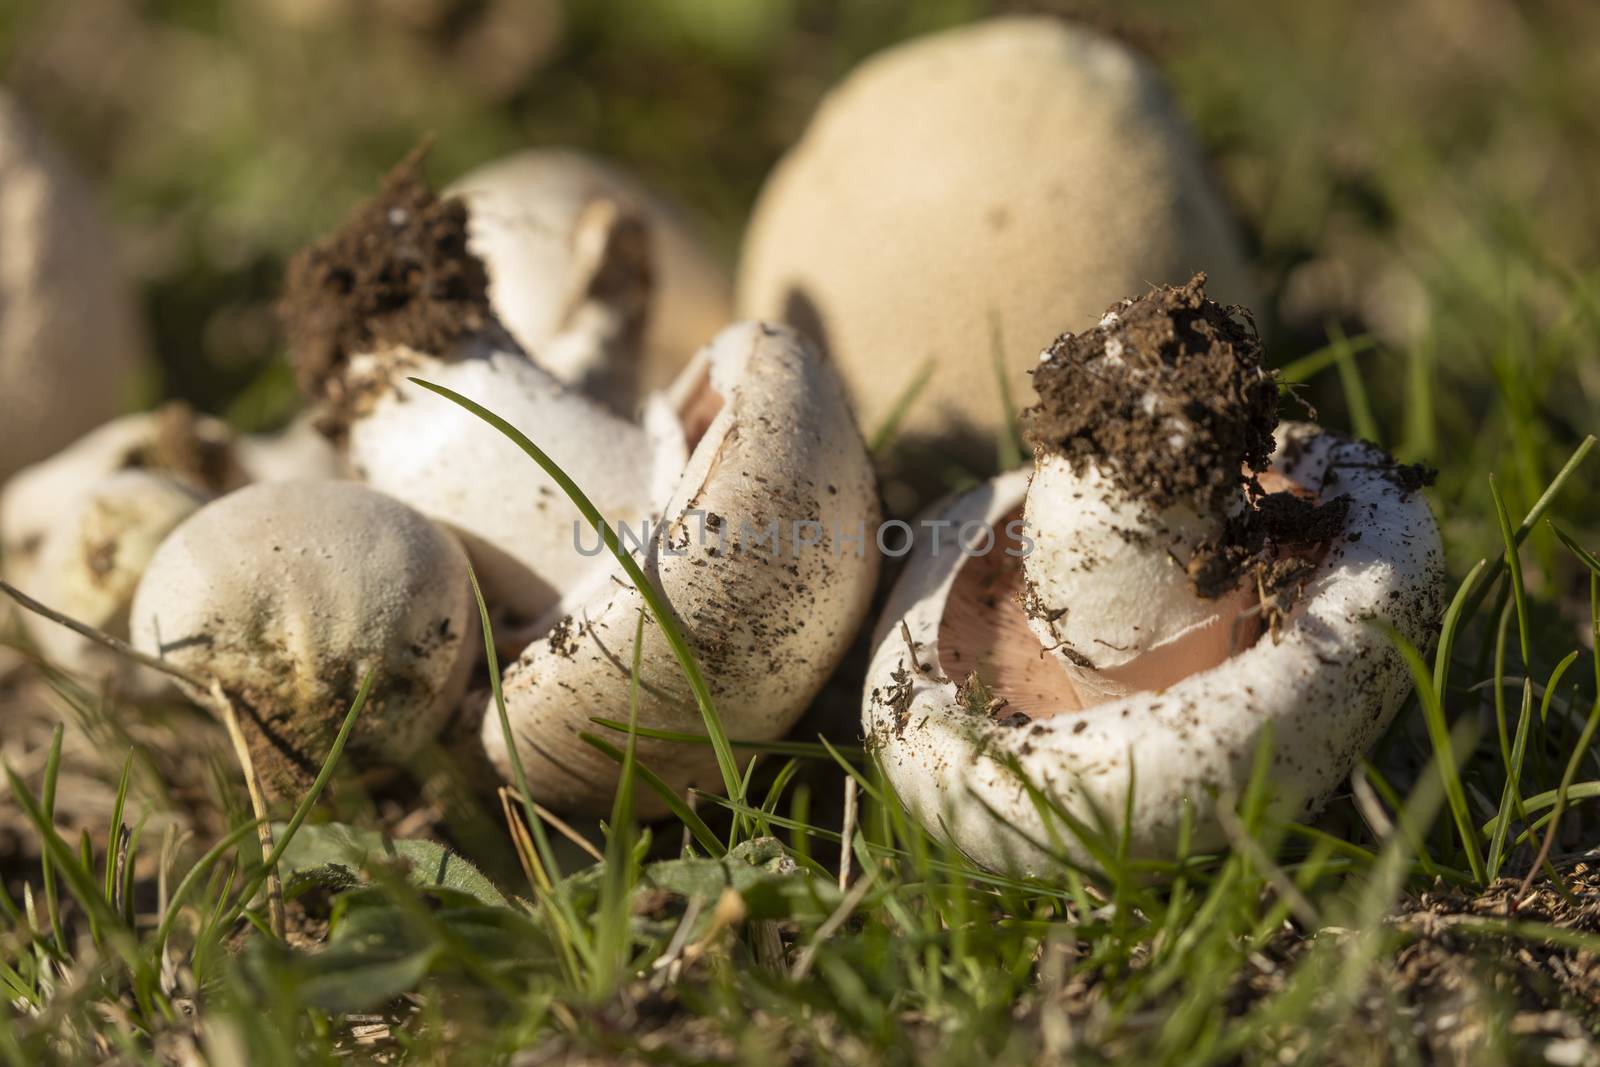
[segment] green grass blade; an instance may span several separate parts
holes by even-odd
[[[592,991],[597,998],[608,996],[625,975],[631,947],[631,896],[636,877],[633,843],[635,839],[634,798],[641,658],[643,649],[645,614],[641,608],[637,617],[630,671],[629,700],[629,727],[618,786],[614,794],[605,853],[605,869],[602,879],[600,908],[597,916],[596,957],[598,961]]]
[[[665,781],[644,763],[634,763],[634,774],[658,795],[674,816],[688,828],[696,840],[713,857],[721,857],[727,853],[726,847],[713,831]],[[624,763],[625,753],[610,742],[589,733],[579,733],[578,738],[617,763],[620,769]]]
[[[1381,433],[1355,359],[1355,350],[1336,323],[1330,323],[1328,329],[1335,355],[1335,360],[1342,388],[1345,394],[1352,428],[1356,436],[1381,445]]]
[[[1531,667],[1531,642],[1525,596],[1524,583],[1517,552],[1518,547],[1510,521],[1510,517],[1497,485],[1495,477],[1491,472],[1489,476],[1490,489],[1505,547],[1504,561],[1509,574],[1518,625],[1520,649],[1525,672]]]
[[[1467,616],[1466,605],[1477,582],[1488,566],[1488,560],[1480,560],[1462,581],[1444,615],[1429,690],[1436,705],[1443,705],[1456,634]]]
[[[123,824],[134,752],[130,749],[125,758],[114,803],[108,836],[109,844],[105,863],[104,880],[104,894],[107,901],[111,901],[116,890],[117,876],[116,855]]]
[[[101,894],[98,882],[91,870],[83,866],[79,857],[57,831],[41,800],[35,797],[8,762],[0,762],[13,797],[22,808],[42,844],[43,854],[66,884],[79,905],[108,931],[124,930],[120,918],[111,909]],[[54,937],[63,959],[67,959],[67,943],[57,917],[52,920]]]
[[[1281,385],[1292,385],[1304,383],[1338,362],[1344,355],[1354,356],[1363,354],[1377,347],[1375,339],[1366,334],[1359,334],[1354,337],[1342,337],[1280,368],[1276,376]]]
[[[1434,749],[1438,772],[1442,779],[1447,803],[1456,824],[1459,839],[1467,854],[1468,863],[1475,880],[1482,884],[1486,873],[1476,831],[1470,820],[1470,815],[1444,711],[1427,666],[1421,655],[1405,636],[1387,624],[1379,623],[1401,655],[1412,675],[1422,706],[1429,736]]]
[[[48,848],[41,857],[42,882],[48,920],[57,951],[65,956],[68,948],[60,916],[60,905],[55,863]],[[44,817],[53,827],[57,784],[62,754],[64,727],[58,724],[54,729],[48,751],[42,791],[42,810]]]
[[[513,783],[516,787],[525,822],[534,840],[541,866],[535,873],[534,891],[550,893],[563,876],[557,857],[551,846],[544,825],[535,808],[526,772],[509,718],[503,691],[503,680],[496,649],[491,618],[474,569],[469,564],[468,575],[479,614],[492,697],[511,767]]]
[[[936,369],[936,360],[930,355],[922,363],[913,377],[902,391],[868,442],[868,450],[875,455],[882,455],[893,442],[905,417],[931,379]]]
[[[304,797],[299,802],[267,858],[246,882],[230,915],[230,922],[240,914],[278,865],[288,847],[314,807],[333,775],[356,723],[367,702],[376,676],[377,667],[367,673],[318,773]]]
[[[1543,723],[1547,721],[1549,708],[1555,692],[1566,670],[1579,658],[1580,654],[1579,650],[1572,650],[1555,668],[1546,686],[1544,695],[1541,701],[1539,722]]]
[[[1507,766],[1507,774],[1490,844],[1487,862],[1487,877],[1491,881],[1498,877],[1505,853],[1506,839],[1513,817],[1524,810],[1520,794],[1520,779],[1532,717],[1532,692],[1531,681],[1525,678],[1517,729]]]
[[[1600,559],[1578,544],[1574,538],[1552,520],[1547,520],[1547,525],[1566,548],[1586,567],[1594,574],[1600,574]]]
[[[237,826],[219,840],[190,868],[171,895],[154,938],[155,949],[158,955],[169,938],[183,905],[202,879],[208,877],[214,866],[227,852],[258,830],[260,823],[253,819]]]
[[[993,371],[998,385],[1001,409],[1000,428],[997,432],[996,459],[998,469],[1003,472],[1014,470],[1022,465],[1022,453],[1019,442],[1018,409],[1014,402],[1006,369],[1002,330],[999,313],[991,310],[989,314],[990,351]]]
[[[1513,534],[1513,542],[1520,546],[1552,505],[1562,489],[1597,443],[1596,435],[1589,435],[1578,446],[1529,511]],[[1504,563],[1503,559],[1495,562],[1476,584],[1465,600],[1460,613],[1463,618],[1471,618],[1498,577]]]

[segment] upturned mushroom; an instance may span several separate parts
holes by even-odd
[[[1303,423],[1276,426],[1276,387],[1260,362],[1260,344],[1232,312],[1204,298],[1203,277],[1114,305],[1091,331],[1061,336],[1043,355],[1033,378],[1039,402],[1023,414],[1034,467],[1003,475],[935,510],[951,536],[916,546],[886,608],[869,671],[862,717],[869,745],[911,812],[984,866],[1037,873],[1091,854],[1070,823],[1126,834],[1133,856],[1172,856],[1189,805],[1196,848],[1225,844],[1217,810],[1242,795],[1259,745],[1268,743],[1274,809],[1286,818],[1312,815],[1390,721],[1411,687],[1405,666],[1380,622],[1422,647],[1434,636],[1442,605],[1443,558],[1438,529],[1419,491],[1426,473],[1397,463],[1378,447]],[[1034,786],[1071,818],[1049,817],[1029,789]]]
[[[629,414],[640,390],[664,388],[711,335],[731,319],[731,282],[680,209],[613,165],[569,148],[526,150],[476,168],[444,190],[467,203],[471,251],[486,264],[492,307],[516,342],[558,381],[602,398]]]
[[[641,564],[685,628],[730,736],[751,740],[776,739],[792,726],[839,662],[863,620],[876,578],[878,503],[871,465],[841,389],[814,349],[793,329],[746,322],[727,328],[695,358],[671,392],[692,451],[664,505]],[[590,717],[628,719],[634,637],[643,599],[607,568],[575,592],[505,673],[504,692],[512,734],[536,799],[559,809],[603,813],[611,803],[617,766],[577,736],[594,728]],[[701,734],[703,722],[682,670],[657,626],[643,629],[639,676],[639,723],[652,728]],[[675,789],[718,787],[710,748],[641,738],[638,758]],[[509,743],[492,705],[485,716],[483,738],[490,758],[509,777]]]
[[[26,465],[39,461],[117,413],[144,353],[144,343],[130,289],[117,271],[113,243],[82,180],[33,127],[10,96],[0,90],[0,258],[0,482]]]
[[[0,572],[10,584],[55,610],[121,638],[128,637],[127,613],[136,585],[159,543],[175,526],[209,499],[246,481],[233,434],[219,420],[195,414],[176,402],[153,412],[123,416],[97,429],[53,457],[16,473],[0,493]],[[22,622],[49,662],[94,682],[123,684],[128,695],[145,696],[163,689],[166,680],[68,629],[25,612]]]
[[[1206,265],[1221,296],[1249,303],[1253,289],[1236,230],[1186,125],[1153,67],[1114,40],[1052,16],[999,18],[901,44],[868,61],[825,98],[800,142],[784,157],[760,194],[743,246],[735,301],[740,316],[788,320],[814,336],[842,376],[862,426],[876,433],[929,362],[933,374],[899,423],[899,440],[988,465],[1009,420],[993,355],[996,326],[1006,349],[1002,375],[1012,397],[1026,395],[1028,360],[1011,357],[1048,341],[1064,322],[1087,321],[1115,299],[1155,283],[1179,283]]]
[[[401,763],[437,734],[460,701],[481,640],[463,550],[449,534],[399,501],[350,481],[287,481],[253,485],[208,504],[179,526],[158,548],[137,589],[131,611],[132,644],[141,651],[163,659],[196,681],[182,685],[199,704],[213,705],[208,683],[215,681],[235,710],[261,781],[271,796],[292,797],[313,779],[369,671],[374,684],[346,751],[358,762]]]

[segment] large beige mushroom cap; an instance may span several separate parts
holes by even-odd
[[[792,329],[747,322],[725,329],[689,366],[673,392],[694,448],[663,512],[665,524],[642,563],[672,605],[696,652],[730,737],[751,740],[773,739],[791,728],[840,660],[864,618],[876,577],[878,504],[871,464],[838,383],[814,350]],[[602,572],[547,633],[530,643],[504,676],[509,720],[535,799],[561,809],[604,812],[611,802],[618,768],[577,736],[595,730],[591,716],[628,719],[634,637],[643,601],[634,587]],[[641,652],[639,721],[643,726],[702,734],[704,723],[681,669],[657,626],[646,622]],[[677,789],[719,785],[710,748],[640,739],[639,759]],[[491,705],[482,732],[490,758],[509,777],[508,741]]]
[[[0,90],[0,480],[49,455],[114,414],[123,401],[144,350],[132,296],[117,270],[113,242],[83,181],[31,125],[9,95]]]
[[[760,197],[743,248],[736,298],[740,315],[784,319],[812,333],[836,364],[864,430],[875,433],[930,356],[936,370],[901,425],[902,436],[943,438],[965,457],[989,457],[1007,414],[991,356],[991,316],[1004,338],[1005,374],[1013,399],[1026,396],[1033,354],[1053,340],[1061,323],[1092,320],[1121,295],[1209,271],[1213,293],[1222,301],[1250,302],[1251,284],[1235,228],[1186,125],[1153,68],[1119,43],[1052,17],[1004,17],[916,40],[869,60],[825,100],[800,143],[783,160]]]
[[[680,209],[617,167],[569,148],[526,150],[474,169],[451,185],[444,195],[462,197],[468,203],[472,251],[486,263],[494,311],[523,349],[565,384],[580,384],[597,354],[593,330],[627,328],[626,322],[599,323],[593,320],[639,318],[643,336],[630,339],[635,351],[609,354],[636,365],[615,368],[613,376],[643,390],[662,388],[731,316],[731,285],[726,273]]]
[[[444,530],[397,500],[349,481],[289,481],[252,485],[206,506],[177,528],[157,550],[135,595],[130,618],[134,646],[202,679],[216,679],[236,708],[264,783],[279,795],[291,795],[315,775],[368,671],[377,671],[370,699],[349,745],[353,757],[401,762],[438,733],[463,694],[480,633],[463,550]]]

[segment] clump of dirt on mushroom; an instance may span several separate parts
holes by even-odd
[[[1272,450],[1278,403],[1277,383],[1262,364],[1262,345],[1254,330],[1239,322],[1234,311],[1205,298],[1203,272],[1182,286],[1158,287],[1139,299],[1126,299],[1112,306],[1094,329],[1080,334],[1065,333],[1051,345],[1032,377],[1040,402],[1023,412],[1025,438],[1038,451],[1058,451],[1076,467],[1095,461],[1131,497],[1159,510],[1186,501],[1202,513],[1216,513],[1247,477],[1243,470],[1263,470]]]
[[[1181,286],[1156,287],[1139,299],[1124,299],[1111,307],[1092,331],[1062,334],[1043,355],[1032,377],[1039,401],[1022,413],[1024,435],[1037,454],[1058,453],[1077,471],[1093,464],[1152,515],[1183,504],[1202,514],[1226,514],[1242,488],[1253,505],[1227,517],[1220,535],[1201,544],[1187,563],[1190,578],[1198,596],[1210,600],[1235,590],[1247,574],[1256,578],[1267,596],[1292,586],[1304,569],[1283,564],[1282,551],[1305,551],[1330,541],[1343,527],[1349,500],[1340,496],[1318,504],[1286,491],[1264,493],[1257,477],[1268,465],[1277,420],[1278,388],[1272,372],[1263,366],[1263,344],[1242,308],[1222,306],[1206,297],[1203,271]]]
[[[384,178],[378,195],[357,207],[339,231],[299,252],[289,263],[278,311],[288,336],[297,380],[304,393],[323,398],[326,408],[321,429],[335,437],[349,418],[363,411],[367,394],[348,391],[339,369],[352,355],[395,345],[445,355],[459,339],[480,332],[494,321],[484,264],[468,250],[468,207],[458,198],[440,199],[428,185],[422,167],[427,145],[415,149]]]
[[[153,469],[171,472],[212,493],[222,493],[248,480],[236,453],[236,443],[205,426],[202,417],[183,401],[171,401],[154,411],[154,425],[149,439],[129,452],[122,466],[127,469]]]

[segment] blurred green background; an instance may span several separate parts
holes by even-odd
[[[819,96],[860,58],[899,39],[999,11],[1050,10],[1100,26],[1154,57],[1195,123],[1252,243],[1268,306],[1257,309],[1282,364],[1326,344],[1330,327],[1377,342],[1352,361],[1319,376],[1307,393],[1327,421],[1379,437],[1406,456],[1446,466],[1441,497],[1473,503],[1451,542],[1478,553],[1495,543],[1481,473],[1499,468],[1514,505],[1526,506],[1600,410],[1600,182],[1600,5],[1588,0],[1354,0],[1290,3],[1242,0],[1019,4],[956,0],[210,0],[9,0],[0,6],[0,77],[95,180],[124,239],[123,252],[141,287],[160,367],[149,393],[187,398],[254,430],[283,420],[293,404],[271,306],[287,256],[333,224],[424,133],[437,135],[430,173],[441,184],[474,164],[531,144],[573,144],[616,159],[688,205],[731,265],[743,221],[769,167],[801,131]]]

